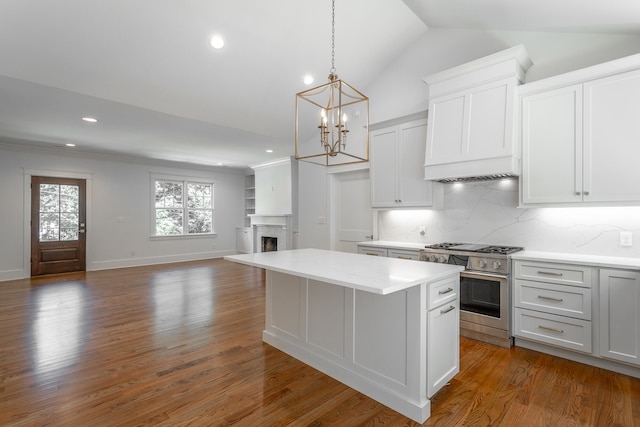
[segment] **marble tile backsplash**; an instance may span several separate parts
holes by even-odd
[[[640,207],[589,207],[518,209],[518,180],[508,180],[444,185],[444,210],[403,210],[383,211],[378,214],[378,239],[384,240],[431,243],[451,241],[522,246],[530,250],[609,256],[640,257]],[[624,231],[633,233],[633,247],[620,246],[620,233]],[[420,226],[426,226],[426,236],[420,236]]]

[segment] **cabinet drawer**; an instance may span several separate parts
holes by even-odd
[[[519,260],[514,263],[514,276],[517,278],[578,286],[591,288],[591,273],[592,269],[590,267],[565,264],[521,261]]]
[[[569,286],[530,281],[519,279],[515,279],[515,306],[519,307],[554,314],[573,317],[585,320],[591,320],[591,289],[573,286]]]
[[[361,254],[375,256],[387,257],[387,249],[383,248],[371,247],[359,246],[358,249],[358,253]]]
[[[404,250],[392,249],[388,249],[388,254],[387,256],[391,258],[395,258],[411,260],[417,260],[419,259],[419,255],[418,251]]]
[[[429,285],[429,289],[427,293],[428,297],[427,305],[427,309],[430,310],[441,305],[454,300],[458,298],[459,292],[459,275],[454,278],[444,279],[433,283]]]
[[[515,328],[514,335],[520,337],[561,347],[586,353],[592,353],[592,331],[591,322],[583,320],[571,318],[533,311],[520,308],[515,308]]]

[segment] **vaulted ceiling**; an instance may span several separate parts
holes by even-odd
[[[64,143],[76,143],[75,150],[196,163],[240,167],[293,153],[295,94],[307,88],[302,80],[307,73],[315,78],[313,85],[325,83],[331,64],[331,0],[105,0],[101,1],[71,0],[0,0],[0,142],[15,144],[25,144],[63,149]],[[366,88],[398,55],[431,28],[628,33],[640,34],[640,2],[633,0],[538,0],[534,2],[503,0],[336,0],[335,65],[339,75],[358,89]],[[208,42],[214,33],[224,36],[225,48],[215,51]],[[82,116],[96,117],[99,121],[93,124],[81,121]]]

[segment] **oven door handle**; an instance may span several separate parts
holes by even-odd
[[[505,275],[493,273],[489,273],[472,271],[465,270],[460,273],[460,276],[463,277],[483,279],[506,279],[509,278]]]

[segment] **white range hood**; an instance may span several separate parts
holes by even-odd
[[[443,182],[495,179],[520,175],[520,154],[515,136],[516,87],[525,81],[525,74],[532,63],[523,44],[424,78],[429,87],[428,125],[425,158],[425,179]]]

